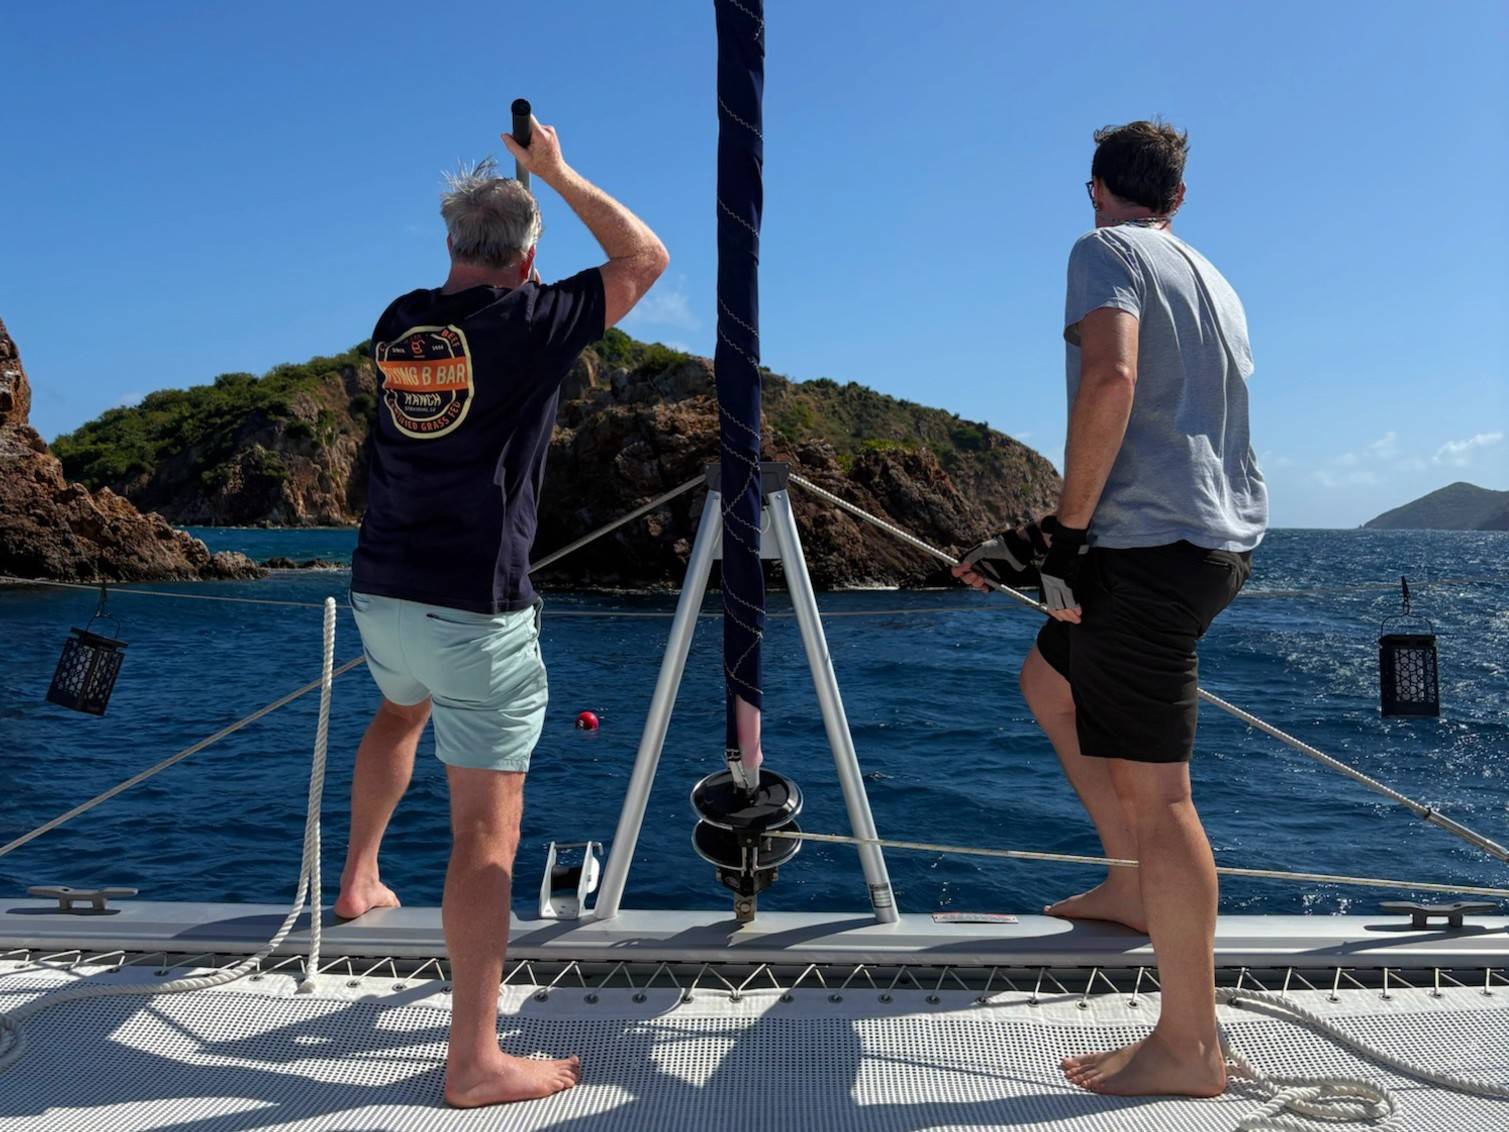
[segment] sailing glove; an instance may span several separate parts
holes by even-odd
[[[1005,532],[981,543],[967,553],[961,561],[979,573],[999,583],[1004,581],[1004,572],[995,564],[1002,563],[1011,571],[1020,573],[1038,563],[1050,550],[1040,523],[1030,522],[1022,527]]]
[[[1079,604],[1074,590],[1088,546],[1088,529],[1067,527],[1060,523],[1055,516],[1047,516],[1041,523],[1041,530],[1051,538],[1051,545],[1039,569],[1040,589],[1044,602],[1051,611],[1075,609]]]

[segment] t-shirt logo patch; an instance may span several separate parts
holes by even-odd
[[[464,334],[456,326],[412,328],[394,342],[378,342],[375,346],[376,363],[383,376],[383,400],[397,429],[405,436],[421,439],[437,438],[451,432],[464,421],[473,398],[473,366]]]

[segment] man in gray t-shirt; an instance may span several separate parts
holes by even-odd
[[[1165,228],[1125,223],[1097,228],[1076,241],[1069,259],[1065,317],[1068,404],[1072,408],[1082,379],[1081,323],[1089,313],[1102,309],[1126,312],[1137,321],[1136,389],[1125,434],[1089,525],[1089,545],[1113,548],[1153,547],[1186,540],[1200,548],[1249,552],[1259,544],[1267,525],[1267,491],[1249,442],[1247,381],[1253,372],[1245,315],[1236,293],[1212,264]]]
[[[1227,1084],[1216,1028],[1213,945],[1218,892],[1211,850],[1191,800],[1189,769],[1197,723],[1198,640],[1245,583],[1267,522],[1267,494],[1249,441],[1247,383],[1253,369],[1244,312],[1234,290],[1211,264],[1170,232],[1171,217],[1182,203],[1187,138],[1163,123],[1138,122],[1097,132],[1090,188],[1097,228],[1076,242],[1070,256],[1064,330],[1070,412],[1061,501],[1056,514],[971,549],[954,572],[972,586],[1037,562],[1048,620],[1022,667],[1021,689],[1097,829],[1108,858],[1137,860],[1138,868],[1112,868],[1102,885],[1044,909],[1051,916],[1115,921],[1149,934],[1158,960],[1162,1002],[1158,1025],[1146,1039],[1122,1049],[1063,1059],[1062,1068],[1071,1083],[1101,1093],[1215,1095]]]

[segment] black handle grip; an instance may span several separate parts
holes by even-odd
[[[532,132],[532,125],[531,120],[532,110],[530,102],[526,99],[520,98],[514,100],[511,106],[512,122],[512,136],[520,145],[527,148],[531,144]]]

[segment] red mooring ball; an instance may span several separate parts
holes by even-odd
[[[577,729],[589,731],[596,731],[599,727],[599,721],[596,715],[590,711],[581,711],[576,718],[576,725]]]

